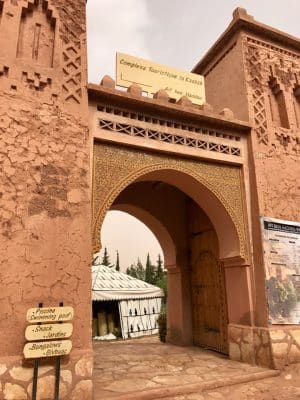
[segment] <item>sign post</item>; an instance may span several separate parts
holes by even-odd
[[[34,373],[33,378],[32,395],[32,399],[35,400],[36,400],[37,390],[37,384],[38,374],[39,362],[39,358],[36,358],[34,362]],[[39,308],[41,308],[43,307],[43,303],[39,303]]]
[[[56,359],[56,366],[55,383],[55,394],[54,398],[55,400],[59,400],[59,392],[60,378],[61,360],[61,356],[58,356]],[[61,302],[60,305],[60,307],[63,307],[63,302]],[[72,342],[71,345],[72,347]],[[61,322],[60,323],[61,325]]]
[[[72,348],[72,344],[71,340],[65,340],[71,337],[73,330],[73,324],[64,322],[73,320],[74,312],[73,307],[63,307],[63,303],[60,303],[60,307],[43,308],[43,303],[40,303],[38,308],[32,308],[27,311],[27,322],[33,324],[26,327],[25,337],[28,342],[24,347],[23,352],[25,359],[34,359],[34,370],[32,392],[32,399],[36,400],[37,396],[37,386],[39,362],[41,358],[56,357],[55,376],[55,390],[54,399],[59,400],[60,371],[61,367],[61,357],[70,353]]]

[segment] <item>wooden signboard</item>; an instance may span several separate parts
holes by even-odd
[[[39,308],[32,308],[27,311],[27,322],[33,324],[26,327],[25,336],[29,343],[25,344],[23,351],[24,359],[34,359],[33,379],[32,388],[32,400],[37,400],[38,373],[40,360],[41,358],[56,357],[55,368],[55,388],[54,399],[59,400],[60,375],[61,363],[61,357],[70,354],[72,348],[72,344],[71,340],[65,340],[73,334],[73,327],[72,323],[64,323],[62,322],[72,320],[74,316],[74,311],[73,307],[64,307],[62,301],[59,307],[53,307],[43,308],[43,303],[39,303]]]
[[[73,330],[73,325],[70,323],[64,323],[60,324],[53,324],[35,325],[31,325],[26,328],[25,335],[26,340],[30,341],[45,340],[61,339],[65,339],[69,338],[72,334]]]
[[[36,342],[27,343],[24,348],[23,352],[26,359],[34,359],[48,357],[54,357],[68,355],[72,348],[72,342],[69,340],[62,340],[60,341]]]
[[[154,94],[160,89],[164,89],[171,98],[178,99],[184,96],[188,97],[194,104],[203,104],[205,101],[204,77],[199,75],[171,67],[159,64],[139,58],[134,57],[123,53],[117,53],[116,64],[116,84],[127,88],[134,83],[135,83],[142,87],[143,91]]]
[[[54,322],[58,322],[69,321],[73,319],[74,315],[74,311],[73,307],[51,307],[49,308],[32,308],[27,311],[27,321],[30,323],[39,323]]]

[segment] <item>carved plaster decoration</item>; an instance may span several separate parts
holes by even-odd
[[[293,89],[294,95],[299,103],[300,103],[300,86],[298,82],[296,82]]]
[[[279,47],[267,42],[264,42],[260,40],[249,37],[246,37],[246,42],[250,44],[255,45],[255,47],[260,47],[264,49],[268,49],[267,52],[269,53],[271,52],[276,53],[280,56],[285,58],[286,60],[286,56],[287,56],[294,59],[294,61],[296,60],[300,61],[300,57],[299,53],[296,53]]]
[[[246,252],[246,241],[245,220],[242,193],[243,194],[241,172],[239,168],[234,166],[216,164],[154,154],[136,150],[132,150],[120,147],[96,143],[94,147],[93,209],[93,240],[94,250],[98,252],[100,245],[100,229],[106,214],[109,210],[117,196],[128,186],[140,177],[150,172],[168,169],[172,169],[186,174],[192,177],[205,186],[220,200],[231,217],[237,230],[240,243],[240,247],[241,257],[245,258]]]
[[[241,148],[230,146],[226,144],[216,143],[212,140],[207,140],[199,139],[189,135],[176,134],[163,132],[159,130],[136,126],[129,124],[120,123],[115,121],[110,121],[106,119],[99,119],[99,128],[104,130],[111,131],[135,137],[139,137],[177,145],[190,147],[218,153],[232,155],[232,156],[241,157]]]
[[[18,40],[17,53],[17,57],[37,64],[43,66],[52,68],[53,66],[55,39],[56,19],[53,15],[53,11],[48,6],[48,2],[44,0],[35,0],[37,1],[27,3],[27,8],[23,7]]]
[[[231,134],[227,132],[225,133],[221,131],[213,129],[205,129],[196,125],[191,124],[187,123],[183,123],[176,121],[163,118],[154,117],[150,114],[126,110],[126,109],[99,104],[97,106],[97,111],[116,116],[124,117],[133,121],[144,121],[142,122],[150,123],[155,126],[163,126],[171,128],[175,131],[178,129],[181,130],[198,133],[205,135],[222,138],[237,142],[241,142],[241,136],[237,134]],[[106,118],[110,119],[108,114]]]
[[[50,86],[51,88],[51,78],[42,77],[39,73],[31,73],[23,72],[23,80],[27,86],[31,89],[39,90],[43,91],[46,86]]]
[[[282,60],[281,65],[282,63],[282,67],[278,65],[275,65],[274,72],[275,70],[275,75],[284,86],[285,88],[285,90],[289,90],[292,86],[294,78],[294,74],[292,72],[290,68],[284,68],[284,64]]]
[[[63,82],[62,86],[63,92],[63,99],[67,102],[79,105],[82,101],[82,57],[82,41],[85,36],[85,32],[83,28],[85,21],[83,21],[82,25],[75,24],[74,21],[78,21],[78,15],[76,14],[76,10],[68,9],[68,13],[65,13],[63,8],[60,12],[64,12],[64,18],[61,30],[61,35],[63,43],[63,64],[62,68],[63,74]]]
[[[6,89],[12,86],[19,95],[45,97],[46,103],[67,106],[64,111],[70,113],[86,112],[81,108],[83,97],[86,102],[87,98],[84,92],[86,81],[85,21],[85,11],[86,4],[85,0],[70,1],[67,9],[65,0],[0,0],[0,14],[3,7],[3,16],[7,12],[13,20],[11,24],[15,27],[8,34],[7,38],[0,34],[0,45],[4,47],[7,42],[16,43],[14,48],[8,52],[11,60],[9,75],[11,81],[2,86]],[[13,35],[18,39],[13,41]],[[5,56],[7,59],[7,52],[3,52]],[[0,73],[0,79],[4,75]]]
[[[297,97],[298,91],[298,78],[300,67],[300,55],[295,53],[262,41],[247,37],[244,42],[244,46],[246,63],[246,70],[248,77],[248,86],[252,100],[252,104],[253,116],[258,142],[260,144],[268,145],[269,152],[272,153],[279,151],[279,147],[285,151],[298,152],[297,143],[294,143],[293,137],[298,135],[296,131],[300,128],[300,105]],[[288,136],[292,138],[289,140],[285,139]]]
[[[255,128],[256,134],[257,134],[258,142],[267,145],[269,140],[268,136],[267,127],[267,119],[266,115],[264,93],[263,88],[262,77],[262,68],[260,54],[259,49],[253,46],[248,46],[246,52],[246,64],[249,76],[250,77],[249,84],[251,88],[253,105]]]
[[[300,137],[295,134],[295,133],[283,131],[276,131],[275,134],[276,140],[282,147],[285,151],[286,153],[291,154],[300,154]]]
[[[63,74],[64,78],[63,85],[63,93],[65,101],[81,104],[82,91],[81,86],[81,54],[80,45],[74,43],[72,44],[65,44],[63,51]]]
[[[8,77],[9,73],[9,67],[4,65],[0,65],[0,78],[3,77]]]
[[[44,98],[52,101],[56,100],[58,97],[58,90],[57,85],[53,85],[53,79],[49,77],[43,75],[37,72],[27,72],[23,71],[22,76],[22,80],[23,86],[31,95],[36,96],[43,95]]]

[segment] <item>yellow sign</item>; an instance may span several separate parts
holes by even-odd
[[[31,325],[26,328],[25,332],[25,336],[26,340],[31,341],[43,340],[64,339],[68,338],[72,335],[73,329],[73,325],[70,323],[64,323],[60,324],[53,324],[35,325]]]
[[[116,62],[116,84],[120,86],[128,88],[131,84],[135,83],[142,87],[143,91],[153,94],[163,88],[171,98],[178,99],[184,96],[188,97],[194,104],[203,104],[205,101],[205,95],[204,80],[203,76],[168,67],[121,53],[117,53]]]
[[[71,307],[51,307],[49,308],[32,308],[27,311],[27,320],[29,323],[50,322],[71,321],[74,315],[74,309]]]
[[[23,353],[25,358],[28,359],[36,358],[53,357],[68,355],[71,351],[72,347],[72,342],[69,340],[64,340],[60,341],[38,342],[27,343],[24,348]]]

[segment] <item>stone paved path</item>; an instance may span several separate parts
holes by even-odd
[[[248,383],[233,385],[235,386],[228,386],[212,390],[207,390],[201,393],[195,393],[187,395],[181,395],[169,397],[165,397],[164,400],[295,400],[300,399],[300,363],[292,366],[287,367],[279,376]]]
[[[275,372],[229,360],[224,356],[195,347],[179,347],[160,343],[157,337],[150,337],[123,342],[119,341],[106,343],[100,342],[94,343],[95,358],[94,369],[94,400],[119,399],[158,399],[164,396],[170,400],[194,400],[207,398],[199,394],[207,384],[217,382],[226,383],[239,383],[241,378],[249,382],[249,376],[256,377],[262,374],[271,374]],[[234,399],[231,397],[224,397],[222,393],[215,390],[209,390],[209,399]],[[187,388],[193,388],[194,394],[185,395]],[[174,392],[179,387],[184,388],[184,391]],[[243,400],[236,396],[235,400]]]

